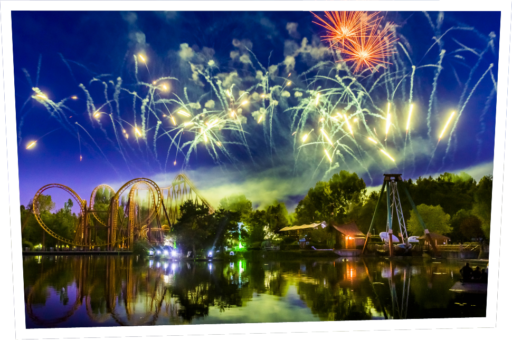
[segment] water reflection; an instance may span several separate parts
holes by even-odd
[[[458,262],[391,261],[383,259],[339,259],[335,261],[285,261],[250,262],[243,260],[228,263],[218,262],[175,262],[137,259],[133,257],[107,256],[39,256],[24,258],[25,295],[27,328],[50,327],[69,327],[209,323],[278,322],[458,317],[485,317],[486,295],[462,295],[448,291],[458,278]]]

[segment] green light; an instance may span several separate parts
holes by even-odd
[[[239,242],[239,249],[242,249],[243,247],[241,242]]]

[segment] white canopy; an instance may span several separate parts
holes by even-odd
[[[389,237],[387,232],[382,232],[378,234],[382,240],[383,241],[387,243],[389,241]],[[392,235],[392,239],[393,243],[398,243],[401,241],[394,235]]]

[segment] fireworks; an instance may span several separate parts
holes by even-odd
[[[377,144],[379,143],[370,137],[368,137],[368,141],[369,139],[372,143]]]
[[[321,131],[324,136],[332,147],[333,146],[335,145],[333,143],[327,134],[322,128]]]
[[[390,107],[391,103],[388,102],[387,111],[387,115],[386,126],[385,133],[386,137],[387,137],[389,130],[389,129],[391,125],[391,120]]]
[[[182,110],[179,110],[177,113],[181,115],[186,117],[190,117],[190,114],[189,113]]]
[[[391,157],[387,152],[382,149],[380,151],[385,155],[391,160],[394,162],[395,162],[394,158]]]
[[[134,129],[134,130],[136,134],[140,137],[142,137],[142,135],[140,131],[136,126]]]
[[[327,40],[332,46],[338,43],[344,45],[348,41],[354,43],[356,42],[355,38],[360,34],[360,29],[361,21],[370,19],[372,18],[364,17],[366,12],[348,12],[344,11],[340,12],[327,12],[324,13],[327,19],[325,20],[313,13],[313,15],[321,22],[313,22],[327,29],[327,34],[323,36],[324,40]],[[374,16],[378,13],[372,15]]]
[[[353,134],[353,132],[347,117],[345,113],[344,116],[344,117],[349,130],[351,134],[352,136]]]
[[[26,149],[32,149],[34,146],[35,148],[36,142],[37,141],[33,141],[31,142],[27,145]]]
[[[408,131],[410,126],[410,121],[412,114],[413,108],[413,104],[411,104],[410,107],[409,113],[406,126],[406,131]]]
[[[332,163],[332,159],[330,155],[329,154],[329,153],[325,148],[324,151],[326,155],[329,160],[330,163]]]
[[[439,141],[441,140],[446,130],[452,119],[455,114],[455,110],[454,112],[452,112],[442,131],[439,137]]]

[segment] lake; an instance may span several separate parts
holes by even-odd
[[[102,326],[204,324],[354,320],[486,317],[486,294],[455,293],[449,290],[460,278],[459,270],[463,262],[414,258],[393,261],[383,258],[341,258],[334,260],[314,259],[291,261],[265,261],[199,262],[144,259],[131,256],[117,256],[86,255],[82,256],[25,256],[23,260],[26,328],[96,327]]]

